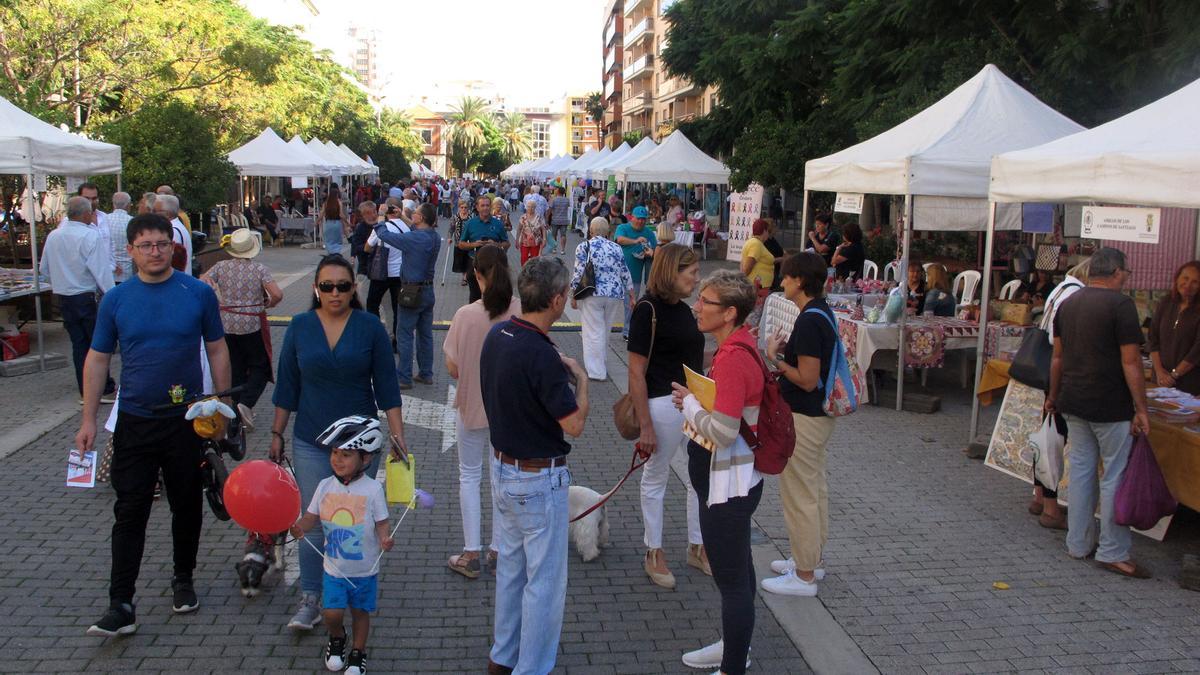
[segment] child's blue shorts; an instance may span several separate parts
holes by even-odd
[[[353,577],[348,580],[323,572],[323,583],[322,606],[325,609],[343,609],[347,607],[373,613],[376,609],[377,585],[377,575],[362,577]]]

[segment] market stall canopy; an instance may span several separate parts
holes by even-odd
[[[549,156],[545,157],[539,158],[522,168],[522,169],[518,175],[523,178],[530,178],[534,177],[534,172],[539,168],[554,160],[556,158]]]
[[[36,174],[82,176],[121,173],[121,148],[115,145],[92,140],[63,131],[25,112],[4,98],[0,98],[0,174]]]
[[[1088,202],[1200,208],[1200,85],[1198,80],[1169,95],[1103,125],[1030,148],[1001,154],[992,160],[990,199],[1001,202]]]
[[[586,154],[575,164],[570,167],[569,174],[578,177],[582,177],[586,178],[587,170],[601,162],[611,154],[613,150],[606,146],[597,152]]]
[[[589,179],[603,179],[607,178],[607,174],[601,174],[598,170],[610,164],[615,162],[628,155],[632,148],[627,142],[623,142],[616,148],[608,156],[589,165],[586,171],[586,177]]]
[[[536,179],[548,179],[554,177],[558,173],[561,168],[574,161],[572,157],[568,155],[558,155],[548,162],[539,167],[533,172]]]
[[[371,174],[378,176],[380,172],[378,166],[374,162],[372,158],[368,154],[366,157],[366,161],[371,167]]]
[[[594,147],[589,147],[585,152],[564,167],[562,171],[564,175],[578,175],[577,168],[578,167],[592,161],[593,156],[599,153]]]
[[[331,159],[340,160],[345,168],[344,175],[350,176],[361,175],[364,170],[359,159],[351,153],[349,157],[341,148],[330,141],[324,141],[324,145],[328,151],[329,155]]]
[[[605,181],[609,176],[615,176],[617,171],[631,165],[659,147],[651,138],[645,137],[627,153],[620,157],[596,165],[589,172],[592,177]]]
[[[730,171],[723,163],[707,155],[693,144],[680,130],[676,130],[656,148],[637,161],[617,171],[616,176],[618,181],[629,182],[728,184]]]
[[[857,193],[982,198],[988,197],[989,173],[992,157],[1000,153],[1029,148],[1085,129],[1040,101],[1003,74],[996,66],[988,64],[976,75],[930,107],[893,128],[845,150],[805,163],[805,189],[812,191],[836,191]]]
[[[299,135],[295,135],[286,143],[315,167],[314,172],[306,175],[317,177],[329,176],[337,167],[331,166],[323,157],[313,152],[305,143]]]
[[[315,165],[312,157],[305,155],[281,139],[269,126],[255,138],[228,154],[229,161],[238,167],[241,176],[303,176],[328,175],[328,170],[322,165]]]
[[[337,176],[344,176],[352,174],[351,168],[340,153],[332,154],[326,144],[314,137],[306,143],[311,152],[321,158],[332,173]]]
[[[359,169],[360,175],[366,175],[371,173],[372,169],[371,165],[360,157],[360,156],[343,143],[336,145],[339,149],[356,163]]]

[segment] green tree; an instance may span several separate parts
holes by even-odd
[[[604,115],[606,108],[602,92],[597,91],[588,94],[585,105],[585,109],[589,115],[600,127],[600,139],[602,146],[605,135]]]
[[[523,160],[532,154],[532,134],[526,117],[520,113],[509,113],[498,119],[498,130],[503,140],[504,159],[510,164]]]
[[[472,157],[486,142],[484,128],[491,122],[490,107],[483,99],[468,96],[462,98],[458,106],[454,108],[449,119],[450,154],[454,165],[462,171],[468,171]]]
[[[205,210],[226,200],[228,190],[237,178],[237,170],[218,149],[216,136],[209,116],[177,100],[161,106],[147,106],[120,120],[109,123],[102,129],[104,139],[122,146],[123,187],[132,195],[154,190],[158,185],[169,183],[183,199],[185,207],[192,211]]]
[[[634,131],[626,132],[622,137],[623,142],[628,144],[630,147],[637,145],[646,135],[641,131],[636,130]]]

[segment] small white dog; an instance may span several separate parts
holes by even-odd
[[[600,549],[608,545],[609,528],[606,510],[606,506],[602,506],[581,519],[569,524],[569,540],[574,542],[577,551],[584,562],[588,562],[600,556]],[[570,486],[568,496],[570,518],[574,518],[601,500],[602,495],[589,488],[581,486]]]

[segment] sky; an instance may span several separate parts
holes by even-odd
[[[379,79],[386,84],[384,104],[400,107],[408,101],[432,91],[435,81],[474,80],[491,81],[506,99],[516,104],[542,103],[561,98],[566,93],[599,91],[601,87],[601,32],[605,0],[453,0],[449,2],[405,0],[309,0],[321,13],[314,18],[301,0],[242,0],[252,13],[278,24],[310,26],[307,37],[319,46],[329,46],[341,40],[351,22],[378,30]]]

